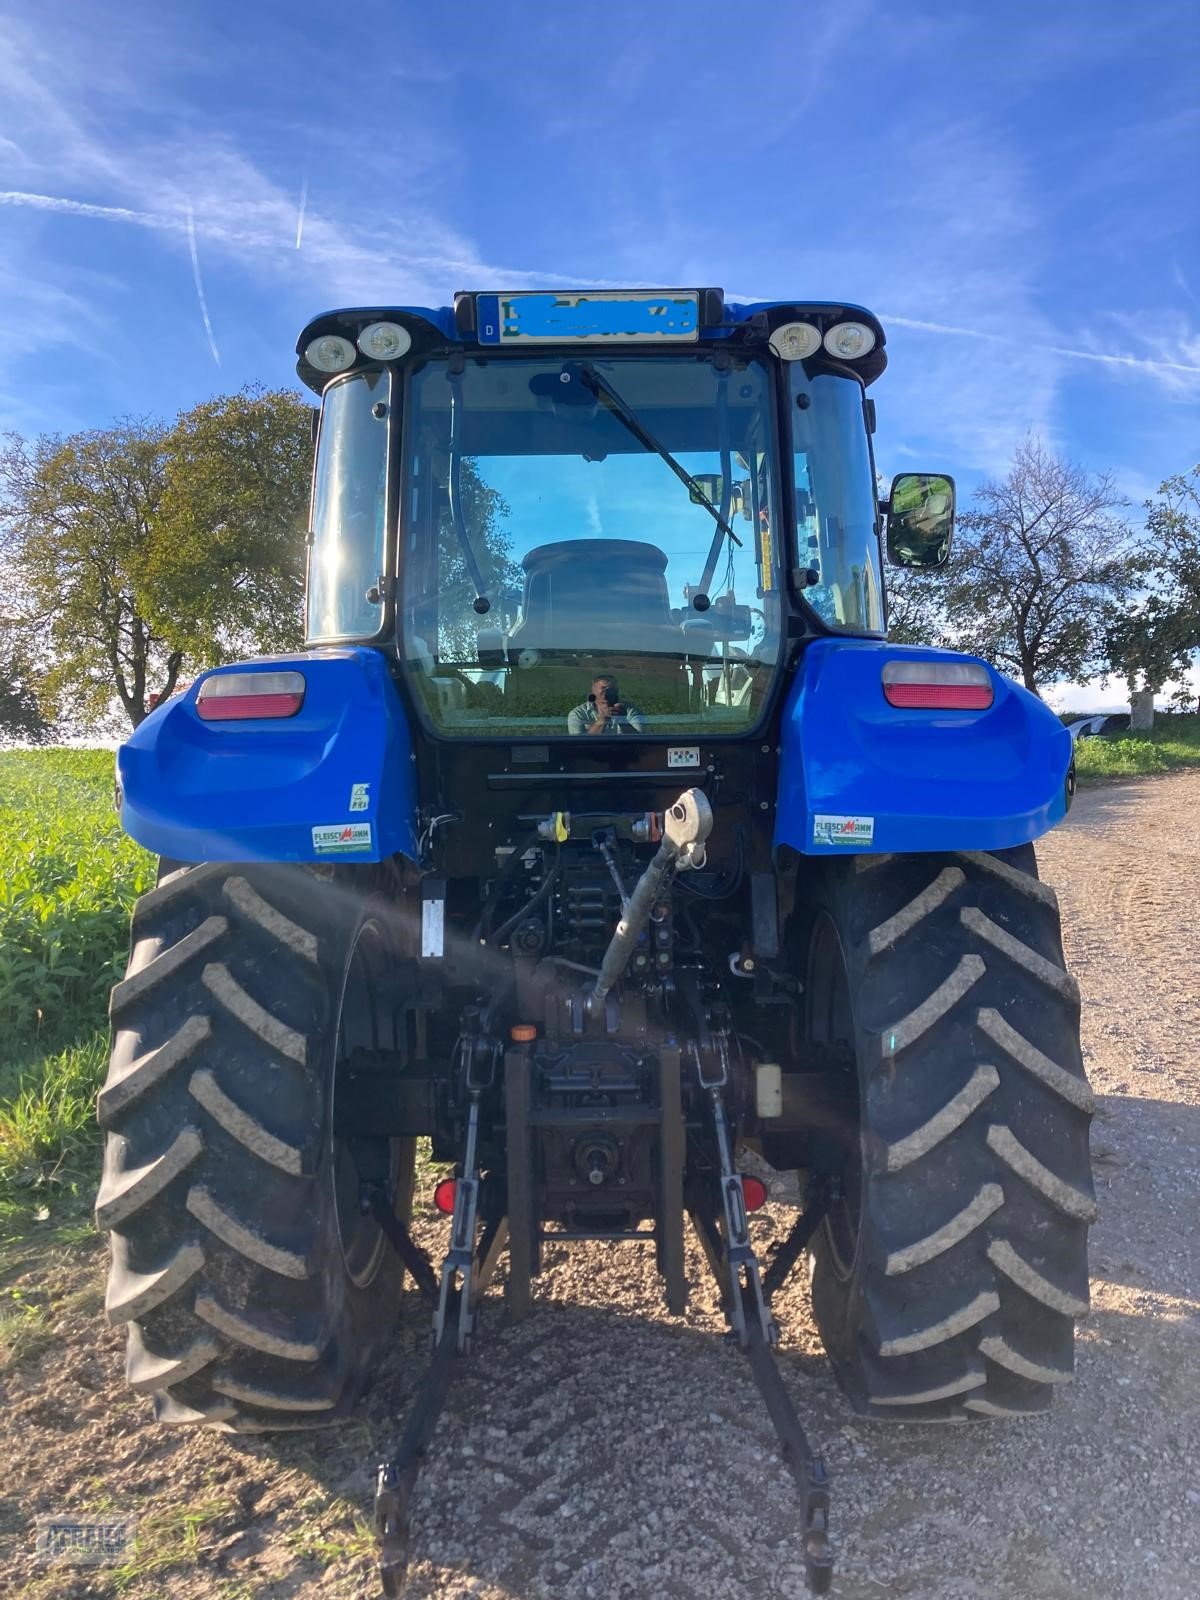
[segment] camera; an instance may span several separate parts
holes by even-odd
[[[608,684],[603,687],[600,697],[609,709],[619,715],[624,713],[624,705],[620,702],[615,686]],[[597,695],[589,693],[588,702],[594,705],[597,700]]]

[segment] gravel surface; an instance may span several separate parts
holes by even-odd
[[[1200,776],[1188,774],[1083,790],[1068,821],[1039,847],[1042,876],[1059,890],[1068,961],[1083,988],[1085,1061],[1100,1104],[1092,1141],[1101,1216],[1092,1236],[1092,1316],[1081,1326],[1076,1381],[1059,1392],[1051,1417],[995,1426],[899,1428],[853,1418],[828,1373],[800,1284],[775,1302],[784,1335],[782,1364],[805,1425],[831,1469],[839,1600],[918,1596],[926,1600],[1197,1600],[1200,1594],[1200,1217],[1197,1209],[1200,1077],[1193,1041],[1200,1031]],[[417,1492],[411,1600],[658,1600],[790,1600],[806,1592],[796,1545],[794,1490],[743,1358],[722,1343],[714,1293],[692,1256],[693,1304],[686,1319],[666,1315],[651,1256],[635,1247],[595,1246],[551,1258],[528,1323],[506,1328],[493,1289],[476,1357],[456,1389]],[[354,1424],[335,1433],[255,1442],[145,1428],[146,1403],[120,1389],[120,1337],[87,1315],[63,1314],[60,1346],[9,1374],[1,1532],[12,1535],[14,1594],[110,1595],[103,1576],[43,1579],[28,1561],[27,1518],[36,1512],[99,1503],[150,1515],[205,1495],[220,1501],[191,1562],[127,1579],[126,1594],[211,1597],[368,1595],[374,1592],[355,1511],[369,1510],[369,1462],[390,1439],[419,1370],[425,1325],[415,1305],[406,1311],[400,1345]],[[791,1209],[776,1203],[754,1224],[761,1245],[790,1225]],[[62,1270],[98,1276],[98,1260]]]

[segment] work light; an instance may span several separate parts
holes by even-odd
[[[821,336],[819,330],[810,324],[802,322],[789,322],[775,329],[770,336],[769,345],[773,352],[782,359],[788,361],[801,360],[813,355],[821,346]]]
[[[356,358],[355,346],[348,340],[338,335],[325,335],[314,340],[305,348],[305,360],[313,367],[322,372],[334,373],[342,371],[351,366]]]
[[[874,332],[866,325],[856,322],[842,322],[831,327],[824,336],[824,347],[831,355],[844,360],[852,360],[867,354],[873,349],[876,339]]]
[[[405,327],[390,321],[378,321],[365,326],[358,336],[358,347],[363,354],[372,359],[382,361],[396,360],[406,354],[411,346],[411,336]]]

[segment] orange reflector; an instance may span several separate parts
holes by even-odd
[[[518,1024],[511,1027],[511,1037],[514,1042],[525,1043],[534,1041],[537,1036],[537,1029],[535,1025],[529,1024]]]
[[[766,1204],[768,1197],[767,1187],[761,1179],[748,1175],[743,1175],[742,1183],[745,1207],[747,1211],[756,1211]]]
[[[448,1177],[439,1181],[435,1187],[433,1199],[436,1209],[443,1214],[450,1215],[454,1210],[456,1194],[456,1178]]]

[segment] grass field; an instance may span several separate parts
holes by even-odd
[[[0,1236],[37,1222],[48,1232],[76,1227],[91,1206],[99,1160],[93,1105],[107,1060],[106,996],[124,964],[132,900],[154,881],[155,860],[121,832],[113,805],[112,753],[104,751],[0,752]]]
[[[1076,768],[1080,780],[1085,782],[1104,781],[1115,777],[1145,775],[1200,766],[1200,715],[1159,717],[1154,728],[1149,734],[1127,734],[1079,740],[1076,746]]]

